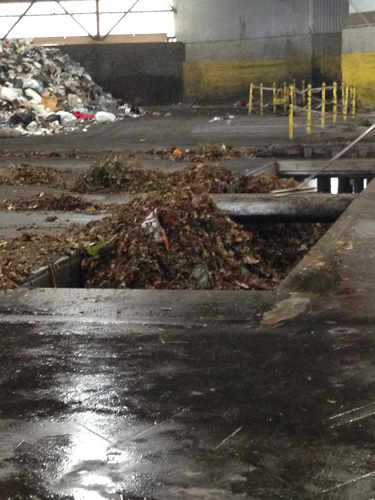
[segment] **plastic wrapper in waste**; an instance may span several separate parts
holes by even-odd
[[[95,116],[96,122],[99,123],[105,124],[108,123],[112,123],[116,121],[116,116],[112,113],[101,111],[99,111]]]
[[[162,228],[158,218],[158,214],[157,210],[153,210],[145,219],[141,226],[145,233],[151,235],[157,243],[163,243],[163,238]]]
[[[28,78],[30,79],[25,79],[22,83],[23,89],[30,89],[40,92],[43,90],[43,86],[42,83],[34,79],[32,79]]]
[[[60,111],[56,114],[60,116],[60,121],[61,125],[65,127],[74,125],[77,120],[77,119],[72,113],[64,111]]]
[[[41,102],[42,104],[42,99],[41,95],[37,93],[37,92],[30,88],[29,88],[25,90],[25,95],[29,97],[35,102],[40,104]]]
[[[7,87],[2,86],[0,90],[0,100],[3,100],[8,102],[12,102],[16,101],[18,97],[18,94],[14,89]]]

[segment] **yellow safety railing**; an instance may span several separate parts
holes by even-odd
[[[326,85],[324,82],[322,85],[322,108],[321,121],[321,125],[323,129],[325,127],[325,123],[326,105]]]
[[[338,102],[337,87],[337,82],[334,82],[333,85],[333,123],[336,123],[337,121]]]
[[[313,121],[313,117],[318,114],[320,118],[320,127],[325,129],[328,120],[335,125],[338,121],[339,109],[342,110],[343,122],[347,121],[350,115],[353,119],[356,115],[357,109],[357,89],[355,85],[344,82],[340,85],[335,81],[330,87],[324,83],[318,88],[313,88],[312,85],[303,81],[300,90],[294,79],[292,83],[288,85],[284,81],[283,86],[278,87],[276,82],[273,82],[272,87],[267,87],[261,82],[258,86],[251,82],[249,93],[249,115],[259,108],[258,115],[263,116],[270,108],[275,115],[278,110],[283,108],[285,112],[288,110],[289,122],[289,137],[293,139],[295,126],[294,121],[294,115],[297,110],[300,113],[306,112],[307,120],[307,134],[310,135],[312,131]],[[316,122],[314,118],[315,126]]]
[[[294,134],[294,97],[295,87],[294,85],[290,85],[290,96],[289,115],[289,138],[293,140]]]

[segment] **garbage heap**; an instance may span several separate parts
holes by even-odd
[[[115,122],[118,109],[118,103],[110,94],[106,94],[101,87],[94,82],[92,78],[79,63],[72,61],[68,55],[63,55],[59,49],[47,47],[37,46],[28,40],[10,41],[2,40],[0,44],[0,137],[15,137],[23,135],[43,135],[71,131],[79,127],[86,131],[90,122],[106,123]],[[129,114],[131,110],[123,111],[122,115]]]

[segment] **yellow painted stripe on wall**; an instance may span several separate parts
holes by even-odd
[[[312,63],[313,71],[315,75],[320,74],[325,79],[327,83],[332,83],[336,81],[340,82],[342,77],[341,56],[330,56],[332,57],[327,57],[313,58]]]
[[[250,83],[258,84],[262,83],[266,86],[271,86],[274,81],[281,85],[284,81],[291,82],[295,79],[310,81],[313,63],[311,57],[301,57],[299,58],[271,59],[232,61],[218,61],[188,62],[184,64],[184,84],[186,97],[209,98],[218,98],[243,93],[247,96]],[[328,61],[317,59],[324,71],[328,71],[337,79],[341,72],[341,57],[335,58],[324,58]]]
[[[366,53],[362,53],[342,54],[342,71],[343,81],[357,85],[357,97],[359,105],[371,105],[375,104],[375,52],[370,52]]]

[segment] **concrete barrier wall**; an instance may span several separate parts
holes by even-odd
[[[139,105],[156,104],[169,104],[178,103],[183,97],[183,63],[185,59],[185,49],[183,43],[141,43],[131,44],[120,44],[65,45],[60,47],[63,53],[67,53],[75,60],[79,61],[88,71],[99,85],[119,99]]]

